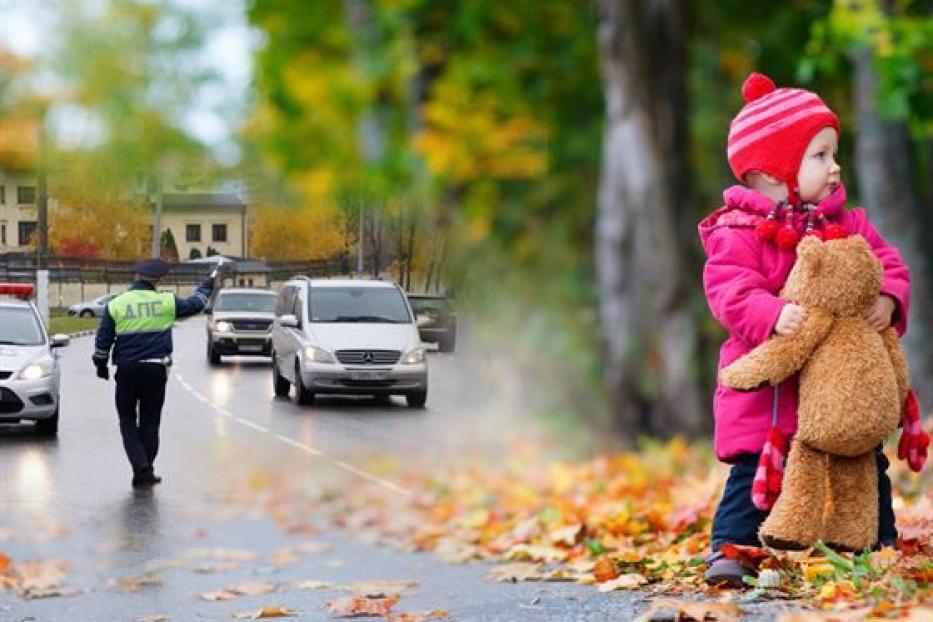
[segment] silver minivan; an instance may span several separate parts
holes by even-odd
[[[279,293],[272,333],[273,361],[272,371],[274,391],[277,396],[286,397],[293,384],[298,403],[310,405],[318,394],[370,395],[384,399],[391,395],[404,395],[409,406],[420,408],[425,405],[428,388],[428,373],[425,349],[405,293],[396,284],[380,280],[315,279],[296,276],[285,283]]]

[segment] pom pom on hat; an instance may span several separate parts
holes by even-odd
[[[775,83],[768,77],[760,73],[752,72],[745,81],[742,88],[742,95],[745,103],[750,103],[769,93],[773,92],[776,88]]]

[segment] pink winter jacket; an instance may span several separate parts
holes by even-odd
[[[704,288],[712,314],[730,335],[720,349],[719,370],[767,339],[772,333],[781,309],[788,302],[778,296],[795,261],[795,251],[780,250],[773,242],[758,240],[754,226],[771,211],[774,202],[762,194],[742,186],[732,186],[724,192],[725,205],[700,222],[698,229],[707,258],[704,268]],[[715,447],[718,459],[729,462],[742,452],[761,452],[771,422],[774,389],[770,387],[751,392],[739,392],[717,384],[714,397]],[[885,269],[882,291],[897,302],[892,322],[900,335],[905,332],[909,298],[909,273],[896,249],[885,242],[868,220],[863,209],[845,210],[845,189],[841,185],[835,192],[817,206],[828,221],[843,224],[850,234],[861,234],[871,246]],[[796,375],[779,386],[778,427],[788,437],[796,431],[798,381]],[[797,223],[801,232],[804,226],[805,215],[801,214]]]

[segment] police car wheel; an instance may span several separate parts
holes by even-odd
[[[307,389],[304,385],[301,376],[301,371],[300,367],[296,362],[295,378],[296,398],[299,405],[310,405],[314,403],[315,396],[314,392]]]
[[[57,409],[54,415],[45,419],[37,420],[36,425],[36,430],[39,435],[43,436],[52,437],[57,436],[58,429],[59,415]]]
[[[289,381],[279,373],[279,370],[273,353],[273,360],[272,371],[274,392],[277,397],[287,397],[289,393],[290,385]]]

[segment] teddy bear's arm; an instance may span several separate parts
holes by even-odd
[[[910,386],[908,364],[899,338],[896,331],[893,327],[888,327],[882,333],[882,338],[894,368],[897,383],[899,398],[899,403],[903,404]]]
[[[812,353],[827,335],[833,323],[833,318],[831,313],[822,309],[814,308],[808,310],[806,321],[797,333],[787,336],[778,335],[774,336],[722,370],[719,376],[722,384],[734,389],[747,391],[757,389],[767,385],[777,385],[801,369]]]

